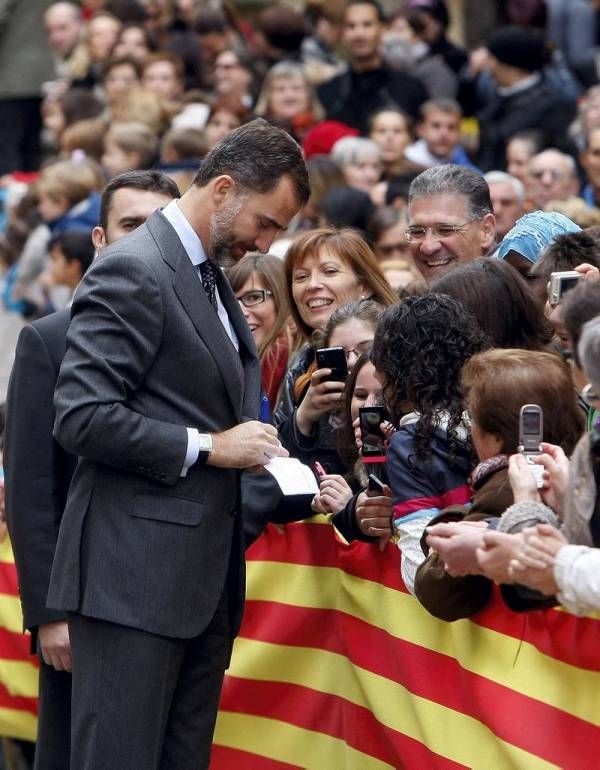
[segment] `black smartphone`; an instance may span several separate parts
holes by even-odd
[[[332,347],[328,348],[321,348],[316,351],[316,361],[318,369],[327,368],[332,369],[331,374],[323,378],[323,381],[328,381],[345,382],[348,376],[348,370],[345,351],[343,347]]]
[[[362,457],[367,458],[385,455],[385,437],[379,425],[388,419],[385,407],[381,406],[375,406],[373,407],[363,407],[359,408],[359,419],[362,443]]]
[[[368,477],[368,492],[377,493],[381,495],[384,495],[385,486],[384,482],[379,479],[375,474],[371,473]]]

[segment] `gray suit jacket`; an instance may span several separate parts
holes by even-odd
[[[172,637],[189,638],[202,632],[211,619],[226,582],[233,610],[232,633],[238,630],[243,605],[244,579],[238,471],[196,465],[181,479],[187,444],[186,425],[204,432],[220,432],[259,414],[260,369],[250,330],[224,277],[219,275],[219,292],[239,339],[241,361],[207,297],[196,272],[171,225],[158,211],[140,228],[108,248],[87,273],[75,296],[65,355],[55,394],[55,436],[65,449],[80,456],[61,525],[48,596],[48,607],[72,611]]]

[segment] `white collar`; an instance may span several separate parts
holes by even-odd
[[[500,96],[505,97],[511,96],[526,90],[537,84],[541,80],[541,76],[539,73],[535,73],[528,77],[527,77],[511,86],[501,87],[497,89]]]
[[[207,257],[200,238],[192,227],[179,205],[178,200],[174,199],[161,211],[172,226],[179,238],[193,265],[196,266],[206,261]]]

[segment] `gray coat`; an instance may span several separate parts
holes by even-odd
[[[205,294],[197,274],[172,227],[158,211],[142,226],[107,249],[86,275],[76,294],[65,354],[55,394],[55,436],[65,449],[81,457],[71,486],[59,534],[47,605],[172,637],[187,638],[200,634],[210,621],[227,580],[236,633],[243,605],[243,547],[239,506],[239,471],[194,465],[184,479],[180,477],[187,446],[187,426],[206,432],[220,432],[258,415],[260,371],[254,343],[239,306],[224,277],[219,274],[219,292],[239,339],[241,361]]]
[[[0,0],[0,99],[31,98],[40,96],[42,83],[53,77],[53,66],[43,21],[44,14],[52,0]]]

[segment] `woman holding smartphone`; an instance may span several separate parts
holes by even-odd
[[[289,247],[285,260],[286,280],[292,318],[295,323],[299,336],[305,343],[289,367],[274,415],[274,424],[279,428],[292,417],[303,435],[310,436],[314,425],[321,415],[339,407],[343,383],[320,386],[326,374],[317,371],[314,349],[326,347],[322,339],[315,345],[311,344],[314,333],[323,331],[335,310],[345,304],[362,299],[371,299],[385,306],[399,301],[384,277],[372,251],[360,235],[351,229],[319,228],[302,234]],[[300,426],[296,422],[296,410],[300,411]],[[343,340],[335,344],[349,347]]]
[[[319,493],[312,502],[313,512],[333,514],[331,522],[348,542],[356,539],[368,542],[379,542],[382,551],[392,533],[391,522],[393,506],[384,466],[380,466],[376,476],[385,480],[378,483],[369,477],[368,458],[362,456],[359,421],[361,410],[369,408],[378,409],[383,401],[382,387],[376,376],[375,369],[370,360],[370,350],[362,353],[349,376],[345,389],[339,427],[336,432],[338,451],[347,468],[345,477],[334,475],[322,476]],[[392,436],[394,429],[390,423],[383,423],[386,437]]]
[[[334,311],[322,333],[316,333],[313,337],[318,356],[321,351],[335,349],[342,357],[347,372],[338,371],[338,377],[342,379],[331,380],[332,368],[315,368],[303,378],[306,384],[304,396],[295,411],[279,428],[281,440],[292,456],[309,465],[319,462],[326,474],[346,474],[348,467],[338,453],[335,434],[341,423],[340,412],[347,374],[351,372],[359,356],[371,346],[379,319],[384,309],[383,305],[372,300],[365,299],[343,305]]]

